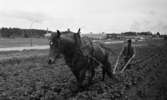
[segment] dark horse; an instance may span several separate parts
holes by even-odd
[[[101,64],[103,72],[103,79],[104,81],[105,73],[111,78],[114,78],[112,73],[111,66],[109,58],[109,56],[111,53],[103,48],[100,44],[94,43],[88,38],[85,37],[83,38],[80,37],[80,28],[77,33],[72,32],[68,31],[64,32],[57,31],[57,33],[51,35],[50,42],[49,60],[48,63],[50,64],[54,63],[58,56],[59,57],[61,53],[64,56],[66,64],[68,65],[75,76],[79,84],[78,85],[82,86],[82,84],[85,78],[85,75],[87,71],[90,72],[89,82],[91,82],[92,79],[95,74],[95,68],[100,64]]]

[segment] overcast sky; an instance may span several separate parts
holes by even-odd
[[[150,31],[155,32],[159,31],[163,33],[167,33],[167,0],[0,0],[0,27],[12,27],[29,28],[33,28],[46,29],[46,27],[54,31],[58,29],[62,30],[66,30],[67,28],[71,28],[71,30],[76,31],[80,27],[82,30],[82,32],[113,32],[136,31]]]

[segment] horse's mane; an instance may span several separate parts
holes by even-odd
[[[113,54],[116,54],[112,49],[106,46],[105,45],[104,43],[100,42],[94,42],[88,37],[84,36],[83,38],[82,36],[81,42],[82,40],[81,44],[81,48],[84,54],[88,54],[94,49],[98,49],[95,47],[101,48]]]
[[[88,37],[85,36],[81,38],[80,50],[82,51],[83,55],[88,56],[86,55],[90,55],[92,50],[93,50],[93,44],[92,40]]]
[[[83,45],[88,45],[88,46],[92,45],[92,40],[88,37],[85,36],[81,38],[81,41]]]
[[[64,34],[75,34],[75,32],[69,31],[64,31],[60,33]]]

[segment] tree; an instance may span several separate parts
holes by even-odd
[[[0,36],[3,37],[9,38],[14,37],[12,38],[17,37],[23,37],[27,38],[32,37],[39,38],[40,37],[44,37],[45,33],[46,35],[46,30],[32,29],[27,29],[13,28],[4,28],[4,27],[0,29]],[[52,33],[51,31],[50,33]]]

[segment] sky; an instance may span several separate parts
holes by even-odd
[[[94,32],[96,33],[105,32],[109,33],[110,32],[141,31],[145,31],[158,32],[158,31],[163,34],[167,33],[167,0],[0,0],[0,27],[10,27],[29,28],[46,29],[48,26],[49,30],[55,31],[58,29],[62,31],[68,28],[75,32],[80,28],[82,33]]]

